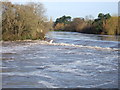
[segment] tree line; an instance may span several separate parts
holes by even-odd
[[[47,17],[45,15],[45,9],[42,3],[29,3],[22,5],[24,4],[13,4],[10,2],[0,2],[0,3],[2,7],[1,13],[2,15],[2,20],[0,20],[0,23],[2,23],[2,25],[0,28],[2,27],[1,31],[2,29],[2,40],[15,40],[36,39],[40,39],[44,40],[45,38],[45,34],[50,30],[55,30],[77,32],[92,34],[99,34],[116,35],[120,35],[118,24],[119,21],[117,16],[111,16],[108,12],[108,14],[99,13],[98,16],[98,18],[94,19],[93,20],[92,16],[89,16],[85,18],[73,18],[73,20],[71,16],[65,16],[65,15],[59,18],[58,17],[54,23],[53,24],[52,20],[48,21]]]
[[[45,15],[45,9],[41,3],[28,3],[23,5],[17,4],[12,4],[11,2],[0,2],[1,3],[2,3],[2,21],[1,19],[2,25],[2,40],[17,40],[34,39],[45,39],[45,34],[49,31],[50,25],[50,24],[47,19]]]
[[[107,14],[99,13],[97,18],[95,19],[93,19],[91,15],[86,17],[87,18],[76,18],[70,19],[73,17],[69,16],[65,16],[65,15],[59,18],[58,17],[54,23],[54,30],[55,30],[59,31],[57,30],[65,31],[78,32],[92,34],[99,34],[114,35],[120,35],[120,33],[118,25],[118,17],[116,16],[111,16],[108,12]]]

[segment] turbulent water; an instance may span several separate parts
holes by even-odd
[[[32,41],[31,40],[27,41],[16,41],[12,42],[6,41],[8,42],[3,42],[2,49],[2,76],[3,80],[2,83],[3,88],[57,88],[118,88],[118,53],[120,50],[118,47],[119,41],[117,41],[119,37],[119,36],[97,35],[89,34],[85,34],[70,32],[50,32],[46,37],[53,40],[53,42],[36,40]]]

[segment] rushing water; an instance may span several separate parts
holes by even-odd
[[[74,87],[81,88],[118,88],[118,52],[120,49],[118,48],[118,44],[120,44],[117,40],[120,36],[114,37],[116,36],[101,35],[85,34],[70,32],[50,32],[47,36],[48,38],[53,39],[53,42],[41,41],[37,40],[31,41],[25,41],[3,42],[2,53],[2,75],[3,81],[2,80],[3,86],[3,88],[56,88],[76,88]]]

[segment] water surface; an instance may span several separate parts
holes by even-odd
[[[119,36],[115,37],[116,36],[103,35],[85,34],[70,32],[49,32],[47,36],[48,38],[53,39],[53,43],[51,43],[44,41],[37,40],[31,41],[25,41],[3,42],[2,53],[3,56],[2,61],[2,75],[3,79],[2,83],[4,88],[27,88],[25,87],[34,88],[86,88],[118,88],[118,50],[119,52],[118,44],[120,44],[117,40],[118,40]]]

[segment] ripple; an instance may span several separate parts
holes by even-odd
[[[38,83],[45,85],[47,88],[59,88],[56,86],[52,83],[50,83],[46,81],[39,81]]]

